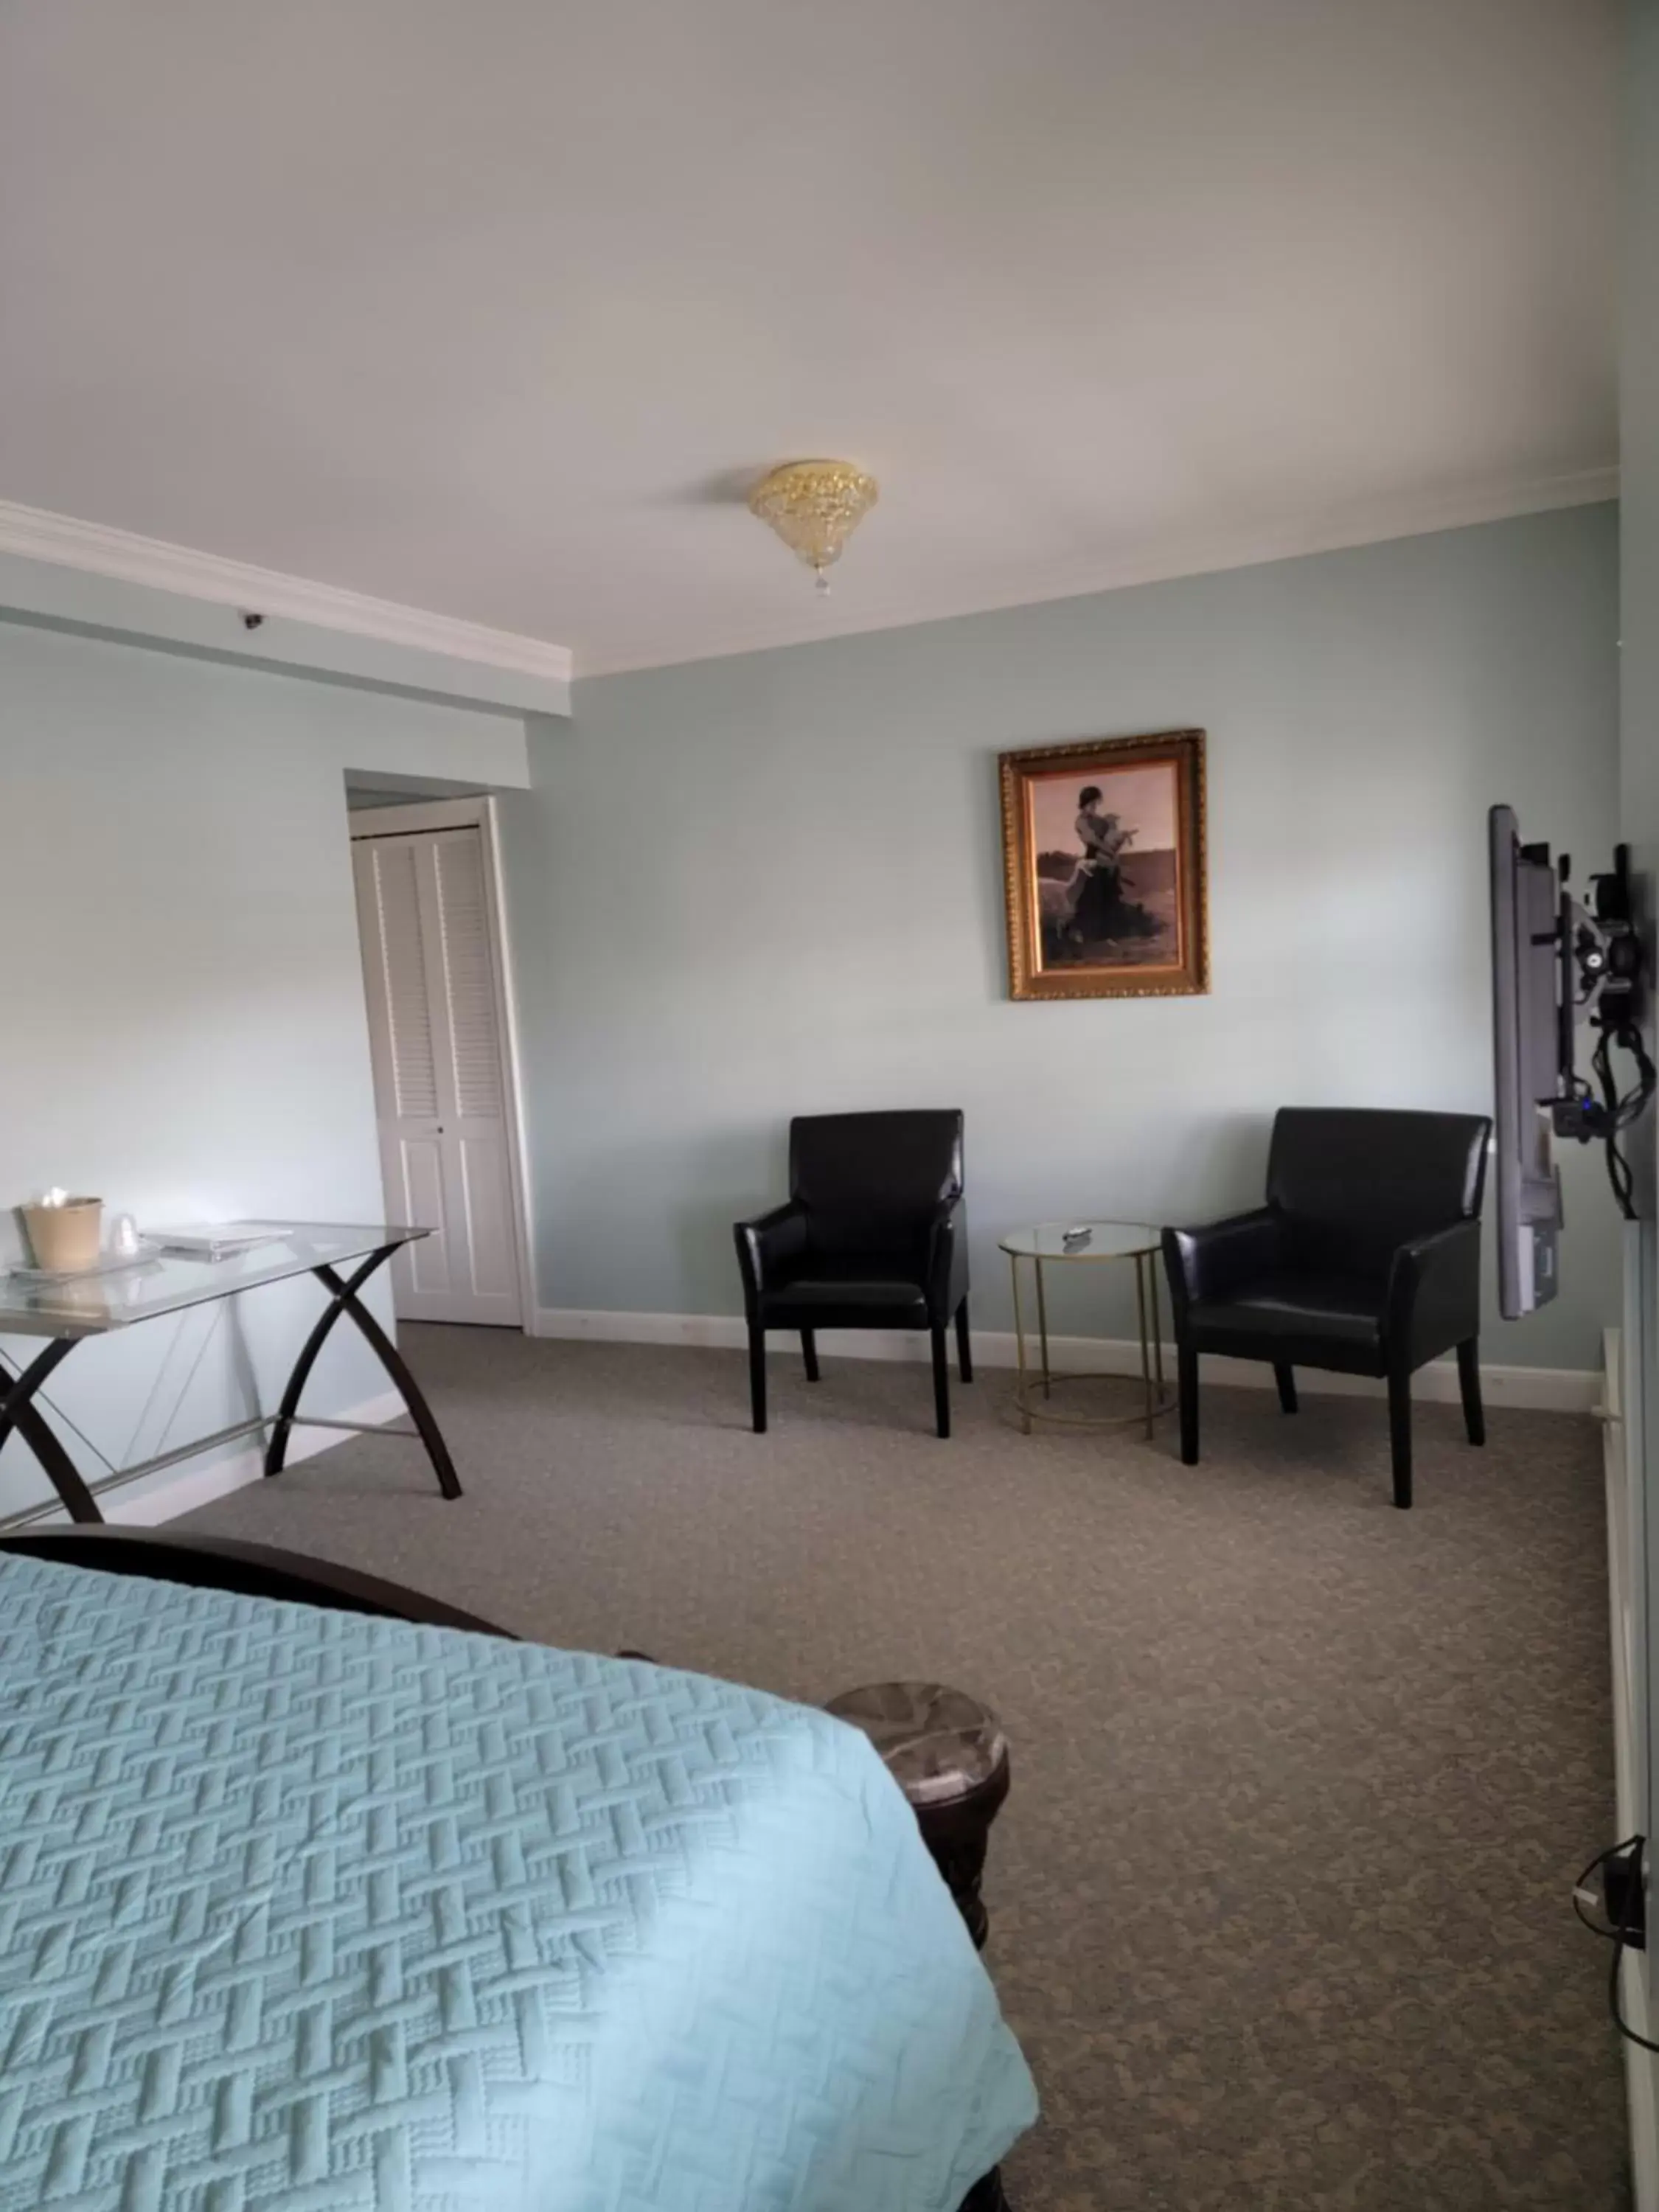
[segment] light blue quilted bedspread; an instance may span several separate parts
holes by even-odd
[[[862,1738],[819,1713],[719,1681],[633,1663],[0,1557],[0,2209],[14,2212],[950,2212],[1035,2116],[1030,2077],[908,1808]]]

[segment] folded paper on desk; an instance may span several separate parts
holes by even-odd
[[[251,1223],[228,1223],[155,1228],[144,1233],[169,1251],[210,1259],[233,1255],[266,1244],[283,1241],[283,1231]]]

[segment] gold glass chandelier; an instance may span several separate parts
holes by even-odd
[[[877,481],[850,461],[810,459],[781,465],[767,475],[750,494],[748,505],[814,573],[818,591],[827,592],[830,586],[827,571],[839,558],[848,539],[878,497]]]

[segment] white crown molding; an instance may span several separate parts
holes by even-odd
[[[1011,609],[1504,520],[1570,507],[1616,500],[1620,471],[1611,466],[1377,502],[1320,515],[1297,518],[1205,540],[1169,541],[1121,558],[1036,571],[973,587],[891,596],[836,626],[837,602],[805,601],[799,617],[725,631],[717,641],[683,641],[677,647],[580,656],[579,679],[684,664]]]
[[[572,654],[566,647],[441,615],[13,502],[0,501],[0,551],[265,616],[284,618],[397,646],[563,684],[572,678]]]
[[[1615,499],[1620,487],[1616,466],[1384,502],[1233,533],[1224,538],[1168,542],[1121,558],[985,580],[978,587],[919,588],[865,607],[808,603],[794,616],[633,650],[583,657],[579,672],[567,647],[394,603],[14,502],[0,501],[1,553],[473,665],[568,687],[574,672],[584,678],[668,666],[1011,609],[1516,518],[1525,514]]]

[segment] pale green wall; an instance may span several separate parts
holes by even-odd
[[[533,795],[505,805],[545,1306],[731,1313],[740,1306],[728,1224],[781,1193],[785,1121],[793,1111],[939,1103],[965,1107],[978,1320],[1008,1323],[1000,1229],[1042,1217],[1204,1218],[1258,1195],[1269,1113],[1282,1100],[1487,1109],[1491,1095],[1484,815],[1494,799],[1514,801],[1529,833],[1598,860],[1613,841],[1617,793],[1616,514],[1602,506],[941,623],[577,684],[574,725],[532,724]],[[1208,728],[1214,986],[1206,999],[1016,1005],[1006,999],[995,757],[1001,748],[1197,724]],[[1616,1279],[1613,1222],[1593,1162],[1571,1159],[1565,1297],[1524,1326],[1491,1328],[1489,1357],[1546,1365],[1591,1366]],[[1121,1304],[1067,1318],[1119,1333]]]
[[[95,1193],[143,1221],[255,1216],[378,1220],[383,1210],[345,813],[344,769],[481,780],[525,775],[521,726],[487,715],[0,622],[0,1001],[5,1024],[0,1079],[0,1263],[20,1249],[10,1206],[52,1182]],[[82,1346],[49,1386],[52,1397],[112,1459],[126,1464],[267,1408],[320,1302],[318,1286],[305,1281]],[[385,1389],[382,1373],[342,1328],[318,1372],[310,1411],[339,1412]],[[0,1459],[0,1516],[45,1494],[39,1469],[15,1439]],[[29,1356],[27,1340],[3,1339],[10,1358]]]

